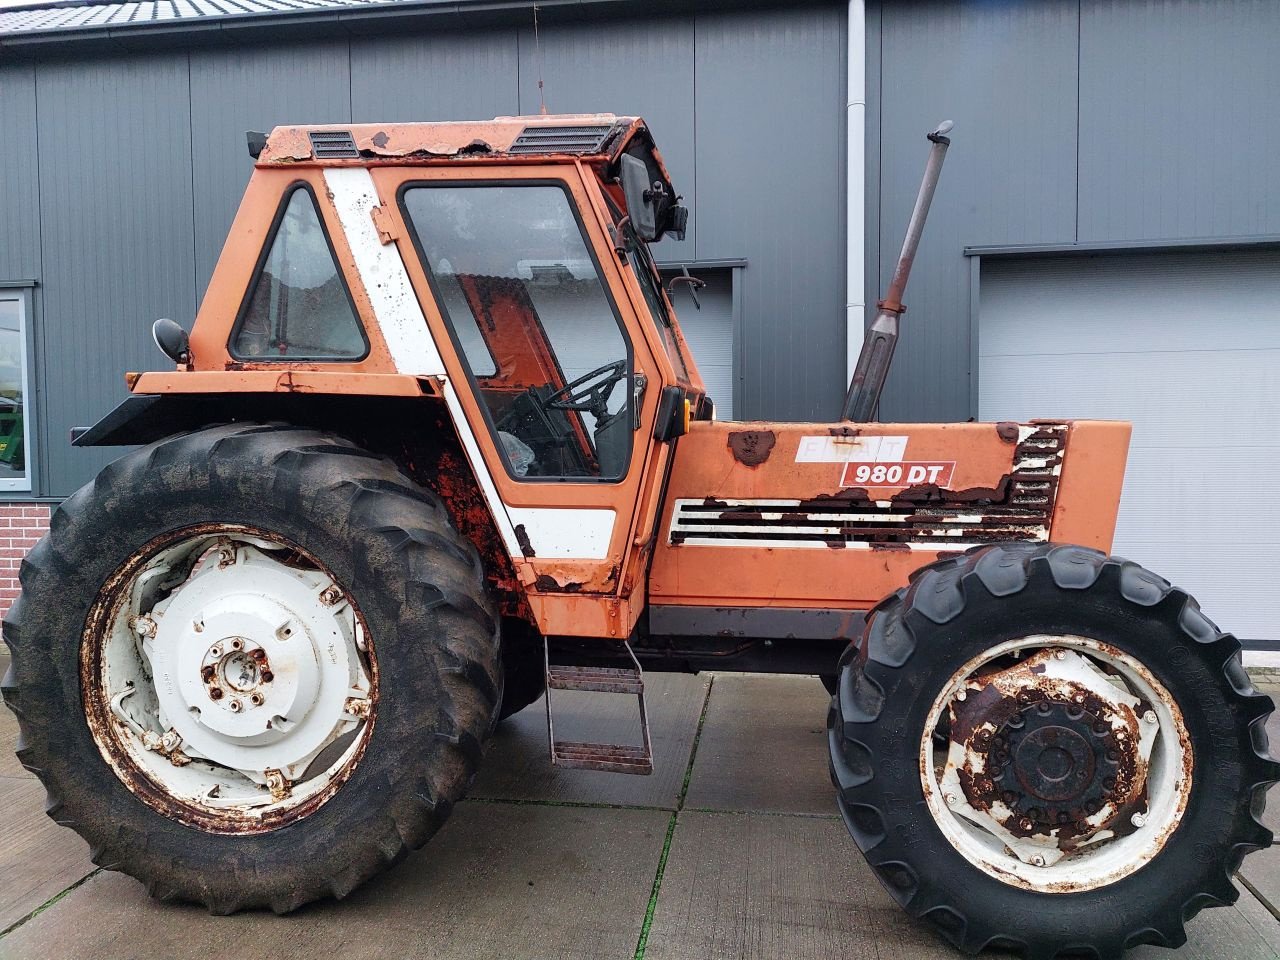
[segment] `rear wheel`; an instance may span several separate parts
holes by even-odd
[[[289,427],[233,424],[165,440],[121,458],[65,503],[21,569],[23,592],[3,626],[14,660],[3,694],[21,720],[20,757],[48,788],[50,815],[86,837],[96,864],[133,874],[157,897],[196,900],[218,913],[265,905],[282,913],[326,895],[341,896],[430,838],[469,786],[493,721],[500,689],[497,626],[476,552],[451,527],[441,503],[383,459],[333,436]]]
[[[829,719],[832,776],[847,826],[887,891],[913,915],[929,918],[952,943],[971,954],[989,946],[1013,947],[1034,958],[1081,955],[1108,958],[1142,942],[1176,946],[1185,941],[1183,924],[1201,908],[1234,902],[1237,893],[1230,879],[1245,854],[1272,842],[1258,818],[1280,767],[1268,756],[1264,723],[1272,701],[1254,692],[1239,661],[1239,644],[1204,617],[1193,599],[1137,565],[1078,547],[1010,544],[988,546],[926,568],[872,612],[863,638],[845,653]]]

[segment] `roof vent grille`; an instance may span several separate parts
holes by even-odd
[[[526,127],[508,150],[509,154],[569,153],[587,154],[600,152],[605,139],[613,128],[610,124],[598,125],[566,126],[534,126]]]
[[[356,147],[352,134],[348,131],[315,131],[309,133],[313,154],[316,159],[357,159],[360,155]]]

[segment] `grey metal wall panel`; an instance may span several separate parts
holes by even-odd
[[[0,166],[0,280],[27,280],[37,278],[40,270],[40,222],[38,202],[36,115],[34,68],[30,65],[18,64],[0,67],[0,136],[4,143],[4,158]]]
[[[541,62],[547,108],[552,113],[608,113],[643,116],[651,127],[675,185],[692,211],[685,241],[665,240],[654,251],[659,260],[693,259],[698,209],[694,171],[694,25],[692,17],[582,24],[544,23],[540,31],[541,56],[531,28],[519,31],[519,66],[520,112],[528,114],[539,113],[538,75]]]
[[[349,58],[346,42],[311,45],[252,47],[197,51],[190,53],[192,173],[194,185],[194,226],[196,241],[196,289],[202,297],[252,170],[244,134],[250,130],[269,132],[276,124],[343,123],[351,121]],[[190,318],[174,318],[186,324]]]
[[[359,122],[399,121],[403,122],[481,119],[518,113],[518,64],[516,30],[510,29],[489,32],[432,32],[403,37],[382,37],[351,41],[351,90],[353,118]]]
[[[1075,230],[1076,41],[1078,9],[1074,0],[1044,0],[1021,4],[978,4],[947,0],[882,4],[882,102],[880,106],[880,170],[879,277],[882,289],[891,275],[929,147],[924,136],[940,119],[954,119],[957,128],[905,299],[909,309],[880,414],[884,420],[965,420],[971,413],[970,369],[969,270],[962,251],[966,245],[1072,241]]]
[[[735,398],[736,416],[798,420],[825,419],[837,414],[844,390],[844,255],[840,243],[844,210],[842,193],[845,17],[843,4],[823,7],[696,16],[696,184],[699,224],[696,251],[699,258],[745,258],[749,265],[742,271],[741,396]]]
[[[1280,233],[1280,192],[1276,188],[1275,158],[1280,152],[1277,93],[1280,88],[1280,4],[1265,0],[1085,0],[1082,4],[1080,54],[1080,240],[1160,239]]]
[[[41,493],[64,497],[119,451],[74,449],[67,442],[69,427],[93,422],[125,396],[122,371],[155,368],[162,359],[147,333],[157,316],[191,317],[195,306],[188,70],[186,56],[163,56],[38,65],[37,83],[44,262],[40,349],[45,355],[43,388],[48,408],[39,430],[48,468],[40,479]]]

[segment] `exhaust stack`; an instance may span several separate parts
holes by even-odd
[[[950,140],[948,136],[953,127],[952,121],[943,121],[927,138],[932,144],[925,171],[893,277],[885,296],[878,304],[878,313],[865,338],[844,404],[842,419],[855,422],[868,422],[874,419],[891,363],[899,332],[899,319],[905,310],[902,298]]]

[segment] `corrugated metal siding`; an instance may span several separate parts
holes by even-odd
[[[67,440],[70,427],[94,422],[126,395],[122,375],[125,370],[156,369],[162,359],[150,341],[149,326],[156,317],[191,318],[195,308],[188,69],[186,56],[153,56],[118,60],[41,64],[37,73],[43,242],[43,314],[40,318],[46,412],[40,429],[47,465],[39,484],[43,493],[66,496],[120,451],[72,449]]]
[[[514,29],[479,33],[427,33],[401,38],[382,38],[351,41],[351,93],[353,117],[363,122],[397,121],[404,122],[486,118],[519,113],[517,37]]]
[[[190,54],[192,171],[194,190],[194,227],[196,242],[196,289],[202,297],[253,167],[245,141],[246,130],[270,131],[275,125],[294,122],[345,123],[351,120],[349,57],[346,43],[328,43],[284,48],[248,47],[217,51],[197,51]],[[192,317],[174,317],[188,327]]]
[[[665,240],[654,252],[659,260],[693,259],[697,221],[694,173],[694,22],[691,17],[670,19],[660,18],[610,23],[605,30],[598,24],[558,25],[541,30],[541,57],[531,29],[520,31],[520,111],[531,115],[539,112],[538,76],[540,59],[547,107],[552,113],[603,112],[643,116],[650,124],[675,185],[692,211],[685,241]]]
[[[741,358],[743,390],[736,403],[736,416],[803,420],[835,417],[844,393],[844,257],[840,242],[843,218],[844,5],[742,15],[710,14],[696,17],[696,158],[699,226],[696,251],[700,259],[745,257],[749,264],[741,273],[743,304]]]
[[[37,278],[40,271],[40,221],[37,158],[35,76],[32,66],[18,64],[0,68],[0,137],[4,144],[4,158],[0,166],[0,280],[25,280]]]
[[[967,245],[1072,242],[1075,228],[1075,165],[1077,4],[1072,0],[1044,0],[1020,5],[947,2],[883,3],[882,94],[879,137],[880,169],[879,277],[882,290],[891,275],[922,174],[928,146],[924,135],[944,118],[956,121],[953,141],[905,299],[909,309],[880,414],[886,420],[965,420],[970,414],[969,268],[962,252]]]
[[[1280,88],[1280,5],[1271,0],[1084,0],[1081,23],[1080,184],[1080,239],[1087,240],[1142,238],[1156,239],[1280,233],[1280,191],[1276,187],[1276,158],[1280,153],[1277,93]]]

